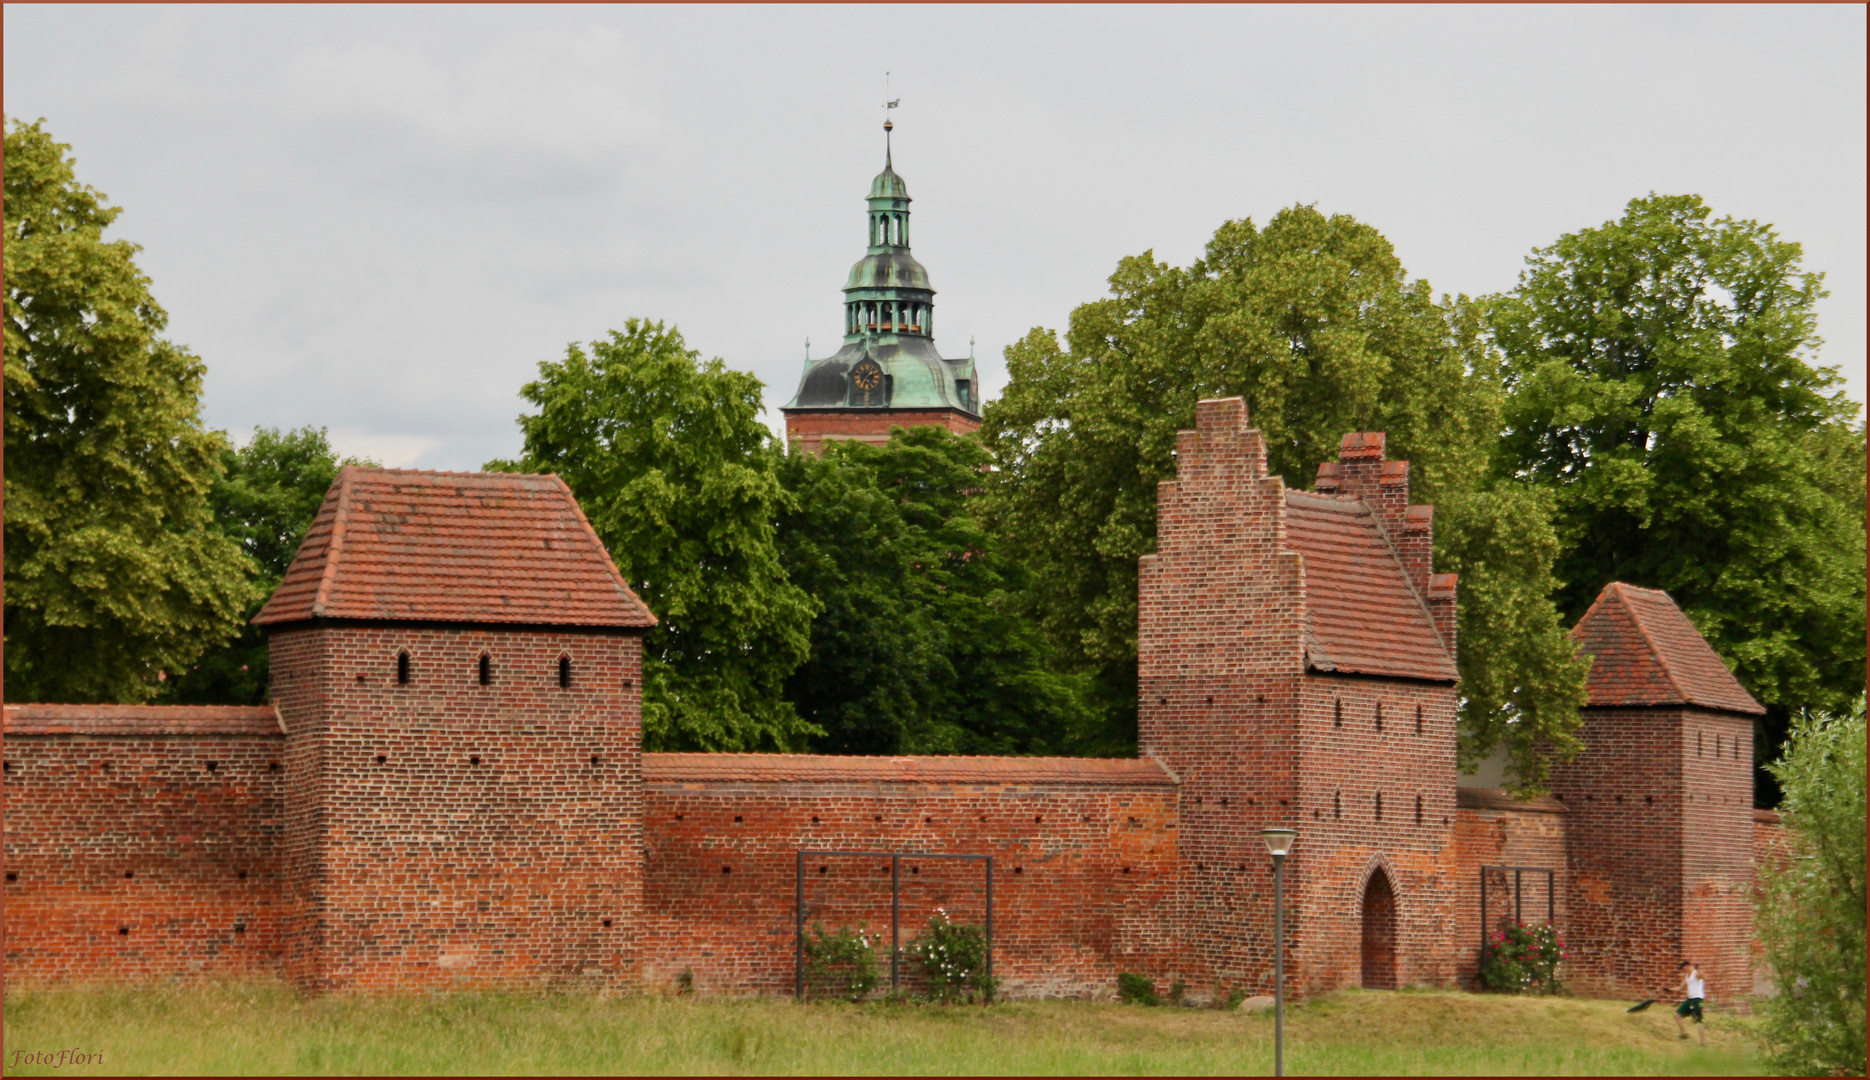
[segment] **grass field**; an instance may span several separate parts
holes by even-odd
[[[5,1071],[9,1074],[604,1074],[1252,1074],[1272,1071],[1271,1014],[1059,1001],[977,1007],[809,1005],[772,1000],[493,995],[304,1000],[278,985],[221,985],[181,989],[18,992],[4,998]],[[1287,1072],[1294,1074],[1745,1074],[1759,1071],[1744,1019],[1712,1016],[1707,1049],[1679,1041],[1666,1008],[1628,1015],[1620,1003],[1557,998],[1510,998],[1437,992],[1365,993],[1350,990],[1288,1009],[1286,1028]],[[13,1066],[15,1052],[62,1049],[104,1054],[100,1065]]]

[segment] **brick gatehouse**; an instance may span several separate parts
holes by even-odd
[[[5,711],[5,977],[14,985],[274,973],[314,992],[565,985],[666,992],[684,975],[700,993],[789,993],[799,919],[887,931],[893,903],[908,937],[939,906],[959,920],[984,921],[991,887],[994,968],[1009,996],[1111,995],[1120,970],[1186,982],[1193,997],[1271,989],[1271,870],[1257,830],[1291,824],[1300,834],[1287,868],[1289,990],[1301,996],[1347,986],[1462,985],[1474,975],[1484,890],[1489,918],[1552,918],[1569,937],[1571,984],[1587,992],[1649,997],[1687,951],[1704,966],[1714,1000],[1739,1003],[1753,990],[1749,906],[1753,868],[1778,819],[1751,809],[1751,717],[1760,710],[1665,594],[1617,584],[1607,588],[1573,634],[1594,658],[1583,755],[1556,775],[1552,797],[1522,803],[1456,776],[1455,579],[1431,568],[1433,508],[1409,505],[1409,463],[1385,460],[1382,434],[1351,434],[1308,493],[1267,474],[1265,443],[1238,399],[1203,401],[1160,496],[1159,550],[1142,561],[1140,753],[1134,760],[641,753],[641,636],[655,619],[622,580],[564,484],[555,477],[346,468],[332,488],[285,581],[256,620],[271,632],[274,706],[253,708],[8,705]]]

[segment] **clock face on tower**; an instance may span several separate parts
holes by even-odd
[[[853,386],[862,393],[862,405],[868,406],[872,404],[872,396],[882,387],[883,377],[880,367],[873,361],[866,359],[852,370],[851,378]]]

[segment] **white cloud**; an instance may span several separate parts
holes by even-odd
[[[352,428],[344,428],[328,431],[329,443],[340,458],[355,457],[374,461],[388,468],[402,468],[414,465],[422,455],[436,448],[439,440],[418,435],[364,431]]]
[[[287,111],[352,131],[358,125],[379,127],[396,136],[457,153],[526,159],[540,156],[577,163],[610,161],[658,133],[662,115],[645,62],[618,31],[597,25],[577,32],[539,31],[499,38],[461,63],[449,63],[433,54],[374,42],[309,48],[290,58],[279,77]]]

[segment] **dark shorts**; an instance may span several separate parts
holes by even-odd
[[[1703,1022],[1702,1008],[1703,999],[1698,997],[1685,999],[1675,1010],[1678,1017],[1691,1018],[1698,1023]]]

